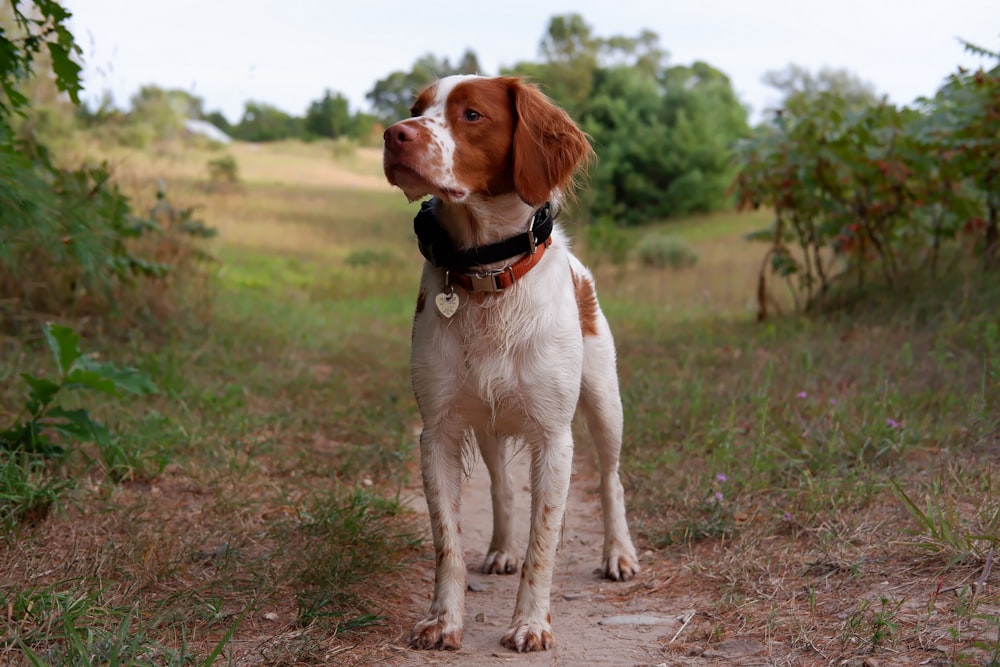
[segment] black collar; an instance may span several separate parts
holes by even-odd
[[[537,246],[543,244],[551,235],[554,219],[551,205],[548,201],[535,211],[532,217],[530,229],[523,233],[496,243],[462,250],[456,249],[445,229],[439,224],[432,199],[421,203],[420,210],[414,219],[414,230],[418,239],[418,245],[421,253],[433,266],[459,270],[464,270],[509,259],[525,253],[534,253]]]

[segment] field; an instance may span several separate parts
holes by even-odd
[[[345,151],[326,143],[232,146],[240,182],[211,186],[206,164],[219,150],[167,148],[149,155],[118,149],[109,156],[119,180],[138,202],[150,204],[159,178],[173,201],[199,205],[198,215],[221,232],[207,249],[218,259],[196,297],[206,312],[151,331],[100,331],[84,339],[85,349],[146,371],[160,388],[156,395],[121,406],[85,403],[121,433],[115,468],[106,452],[79,450],[62,467],[54,511],[44,520],[19,522],[0,542],[0,663],[17,665],[372,664],[391,654],[400,665],[428,659],[401,650],[430,584],[406,574],[431,557],[423,519],[410,508],[416,486],[415,435],[420,423],[408,383],[409,326],[420,266],[410,227],[414,208],[383,184],[376,150]],[[595,269],[601,301],[615,331],[626,414],[624,482],[644,570],[637,585],[619,590],[617,600],[696,612],[676,633],[644,635],[664,664],[887,665],[1000,665],[1000,597],[993,567],[1000,521],[1000,280],[967,262],[933,284],[913,284],[906,294],[840,302],[831,312],[808,319],[791,313],[787,293],[775,291],[785,315],[756,323],[756,278],[765,249],[742,238],[768,222],[766,213],[720,215],[606,236],[568,221],[579,252]],[[0,418],[16,412],[25,400],[20,374],[54,371],[40,340],[0,339]],[[670,233],[699,255],[693,267],[645,266],[628,254],[649,235]],[[448,664],[483,664],[469,655],[449,658]]]

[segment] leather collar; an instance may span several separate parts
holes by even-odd
[[[414,228],[421,254],[434,266],[447,269],[446,282],[456,284],[470,291],[496,292],[508,288],[538,263],[550,243],[554,222],[551,203],[547,202],[534,212],[531,220],[530,227],[526,232],[492,244],[460,250],[455,247],[446,231],[439,223],[432,199],[422,203],[420,210],[414,219]],[[520,256],[527,255],[504,269],[484,272],[469,272],[468,270]]]

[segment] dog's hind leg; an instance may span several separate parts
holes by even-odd
[[[511,455],[511,446],[517,443],[510,437],[497,437],[478,431],[476,435],[482,457],[488,469],[491,481],[491,492],[493,519],[493,531],[488,551],[480,569],[485,574],[511,574],[517,571],[518,559],[514,547],[514,495],[508,462]]]
[[[623,414],[616,369],[614,348],[610,330],[602,314],[597,314],[597,334],[584,337],[584,363],[579,406],[597,450],[600,472],[600,491],[605,534],[602,563],[604,576],[615,581],[627,581],[635,576],[640,568],[627,523],[623,488],[619,476],[619,464],[623,427]]]

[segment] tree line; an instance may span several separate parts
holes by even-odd
[[[635,36],[599,36],[579,14],[552,17],[539,43],[539,59],[516,62],[498,73],[523,76],[538,83],[551,98],[567,110],[591,136],[599,158],[579,206],[583,218],[632,225],[664,218],[716,210],[733,205],[727,189],[736,174],[731,151],[737,140],[749,136],[748,112],[737,97],[726,74],[709,64],[671,65],[657,34],[647,30]],[[438,78],[452,74],[484,73],[476,54],[469,49],[456,62],[430,53],[418,58],[408,70],[395,71],[375,82],[366,96],[372,111],[352,111],[344,94],[328,89],[298,117],[262,101],[247,101],[240,119],[233,124],[219,111],[206,111],[202,100],[188,92],[145,86],[131,98],[129,112],[119,111],[108,96],[95,108],[80,111],[84,122],[98,128],[115,128],[125,142],[142,145],[155,136],[181,132],[183,118],[205,119],[235,139],[257,142],[297,139],[346,139],[362,144],[379,145],[383,127],[407,116],[416,92]]]

